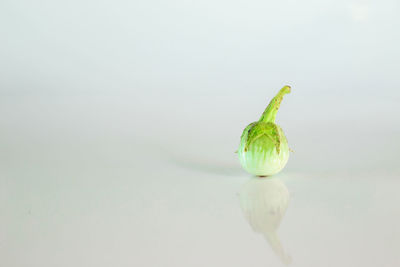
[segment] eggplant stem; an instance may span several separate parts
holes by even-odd
[[[290,93],[291,91],[291,87],[287,85],[280,90],[276,96],[272,99],[260,118],[258,122],[271,122],[275,123],[276,115],[282,101],[284,95]]]

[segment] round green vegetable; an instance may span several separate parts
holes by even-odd
[[[284,95],[290,93],[292,87],[288,86],[284,86],[273,99],[272,99],[259,120],[248,125],[244,130],[242,134],[238,152],[239,159],[242,166],[249,173],[259,176],[268,176],[273,175],[281,171],[287,163],[289,156],[289,149],[287,140],[281,127],[275,124],[276,115]]]

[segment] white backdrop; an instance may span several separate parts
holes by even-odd
[[[290,194],[290,203],[279,230],[285,249],[290,252],[293,266],[400,266],[399,198],[396,189],[399,185],[400,113],[400,52],[400,3],[396,1],[218,1],[49,1],[3,0],[0,4],[0,182],[0,266],[261,266],[278,266],[282,264],[267,242],[252,231],[243,215],[237,194],[251,177],[242,170],[235,155],[242,129],[249,123],[258,119],[268,102],[283,85],[291,84],[293,93],[285,96],[276,121],[283,128],[293,151],[287,167],[276,178],[282,181]]]

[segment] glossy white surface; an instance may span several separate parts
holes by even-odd
[[[136,114],[129,98],[80,96],[76,97],[7,97],[1,104],[1,123],[3,127],[1,134],[1,222],[0,261],[2,266],[196,266],[212,265],[233,266],[279,266],[288,261],[294,266],[396,266],[400,263],[399,248],[400,244],[399,171],[397,164],[399,143],[397,124],[383,125],[375,132],[366,124],[350,125],[332,124],[311,125],[312,132],[296,126],[295,119],[285,130],[294,151],[284,172],[270,179],[257,180],[241,170],[235,151],[241,132],[234,115],[222,125],[214,116],[229,116],[226,112],[216,113],[207,119],[184,123],[177,116],[167,117],[160,113],[164,120],[156,121],[134,118],[153,114],[148,109]],[[282,108],[281,114],[290,113],[290,103],[298,94],[290,94]],[[157,106],[165,111],[169,102]],[[198,117],[208,117],[210,113],[197,113]],[[164,123],[175,127],[164,127]]]

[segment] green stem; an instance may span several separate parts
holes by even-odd
[[[276,96],[272,99],[259,120],[259,122],[271,122],[275,123],[276,115],[279,108],[284,95],[290,93],[291,89],[291,87],[287,85],[280,90]]]

